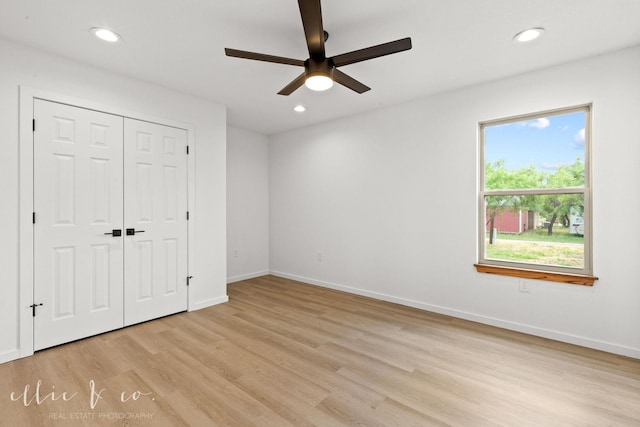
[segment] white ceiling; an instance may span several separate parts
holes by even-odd
[[[343,67],[344,71],[373,89],[360,95],[338,85],[326,92],[317,93],[302,87],[288,97],[277,95],[278,91],[302,72],[302,68],[226,57],[223,49],[227,47],[300,59],[308,58],[297,1],[291,0],[0,0],[0,37],[213,101],[228,106],[228,124],[269,135],[449,90],[640,44],[640,0],[322,0],[324,27],[331,35],[326,45],[327,55],[331,56],[409,36],[413,43],[413,50]],[[545,36],[530,44],[516,44],[512,40],[513,35],[524,29],[539,26],[546,28]],[[115,46],[94,39],[89,29],[99,26],[117,31],[125,39]],[[305,113],[295,113],[292,108],[299,103],[308,107]]]

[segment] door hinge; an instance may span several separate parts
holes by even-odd
[[[32,121],[32,129],[35,133],[36,127],[36,121],[34,118]]]
[[[189,155],[189,147],[187,144],[186,149],[186,154]]]
[[[187,276],[187,286],[191,285],[190,284],[190,280],[193,279],[193,276]]]
[[[32,223],[35,224],[36,222],[36,214],[34,211],[32,214]]]
[[[43,306],[43,303],[39,303],[41,304],[33,304],[28,307],[32,308],[32,316],[35,317],[36,315],[36,307],[41,306]]]
[[[186,213],[186,219],[189,220],[190,218],[190,214],[188,210]]]

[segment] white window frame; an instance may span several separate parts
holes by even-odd
[[[591,167],[592,163],[591,154],[592,132],[591,128],[593,109],[592,104],[584,104],[576,106],[556,109],[498,119],[484,121],[479,123],[479,176],[478,199],[478,264],[476,264],[478,271],[512,276],[572,283],[572,276],[593,276],[592,239],[593,235],[592,204],[592,174]],[[585,143],[584,148],[585,182],[583,187],[575,187],[540,189],[485,190],[485,128],[492,126],[567,114],[585,111]],[[584,263],[583,268],[577,268],[490,259],[485,258],[486,222],[486,216],[485,197],[490,196],[513,195],[528,195],[582,194],[584,203],[584,220],[585,224],[584,241]],[[498,267],[494,270],[489,270],[485,267]],[[553,274],[544,275],[545,271]],[[527,272],[535,272],[528,275]],[[543,274],[534,274],[539,272]]]

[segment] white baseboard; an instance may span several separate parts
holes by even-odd
[[[309,284],[337,290],[420,309],[480,323],[505,329],[585,347],[634,358],[640,359],[640,349],[620,345],[542,328],[463,311],[445,307],[428,304],[421,302],[351,287],[317,280],[277,271],[270,271],[272,275],[298,281]]]
[[[19,350],[13,350],[1,353],[0,354],[0,364],[14,360],[18,359],[25,356],[21,355]]]
[[[188,311],[195,311],[216,305],[228,302],[230,298],[226,295],[223,296],[206,300],[197,302],[190,306]]]
[[[263,271],[247,274],[241,275],[227,278],[227,284],[255,278],[260,277],[271,274],[270,271],[266,270],[267,271]]]

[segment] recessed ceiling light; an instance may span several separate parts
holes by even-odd
[[[306,108],[302,105],[296,105],[298,106],[294,107],[294,111],[298,112],[302,112],[306,111]]]
[[[514,36],[514,40],[520,42],[526,42],[534,40],[541,36],[545,32],[544,28],[533,28],[522,31]]]
[[[105,29],[96,27],[95,27],[91,29],[91,31],[94,35],[102,40],[109,42],[116,42],[122,39],[121,38],[117,33],[116,33],[110,30]]]

